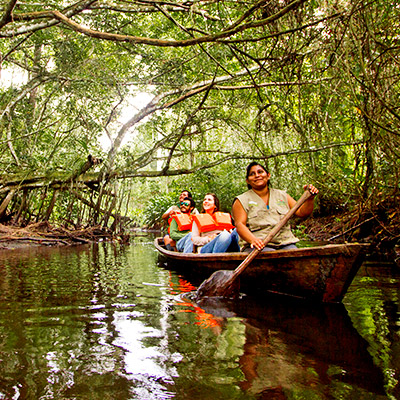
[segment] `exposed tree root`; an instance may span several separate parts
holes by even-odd
[[[0,224],[0,243],[11,242],[35,242],[36,244],[47,245],[68,245],[94,242],[100,239],[109,239],[117,238],[106,229],[99,226],[89,227],[82,229],[74,230],[70,230],[60,227],[52,227],[47,221],[31,224],[25,227],[20,227]]]
[[[400,265],[400,210],[398,206],[400,197],[393,197],[395,198],[379,200],[374,204],[360,206],[352,210],[333,215],[321,217],[315,216],[304,222],[306,228],[305,233],[313,240],[329,241],[333,243],[358,241],[371,243],[377,255],[382,256],[389,260],[393,260]]]

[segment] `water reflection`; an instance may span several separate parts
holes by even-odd
[[[369,262],[364,264],[356,277],[350,290],[344,301],[347,307],[354,326],[357,330],[369,343],[369,352],[372,356],[375,364],[384,372],[386,392],[395,399],[400,398],[400,284],[400,272],[394,264],[373,263]]]
[[[367,350],[367,342],[362,339],[352,325],[343,306],[317,306],[309,304],[305,307],[292,299],[269,296],[268,301],[246,297],[239,302],[204,299],[199,314],[205,313],[214,317],[224,329],[212,330],[217,334],[223,334],[232,320],[240,322],[240,330],[236,330],[236,339],[240,338],[237,354],[243,378],[239,383],[241,389],[262,398],[330,398],[367,398],[369,393],[384,396],[382,373],[374,364]],[[200,308],[197,304],[195,310]]]
[[[386,398],[397,393],[398,355],[398,286],[394,285],[386,300],[377,295],[370,304],[372,292],[361,293],[368,285],[361,279],[346,299],[346,306],[320,306],[283,297],[258,298],[247,296],[237,301],[204,300],[200,303],[193,302],[191,294],[197,283],[157,266],[157,255],[150,242],[145,238],[130,246],[105,244],[64,249],[36,249],[18,252],[0,253],[0,399],[202,399],[373,399]],[[388,322],[383,330],[382,321]]]

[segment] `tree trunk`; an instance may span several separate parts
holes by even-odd
[[[46,212],[44,219],[46,221],[48,221],[52,212],[58,196],[59,191],[54,189],[52,198]]]
[[[48,187],[46,187],[45,186],[44,191],[41,196],[41,200],[40,204],[36,217],[36,222],[39,222],[40,220],[41,215],[45,200],[47,197],[47,193]]]
[[[10,190],[0,205],[0,220],[5,216],[7,208],[15,193],[15,190]]]

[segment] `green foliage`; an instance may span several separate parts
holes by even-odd
[[[179,196],[179,192],[171,192],[169,193],[161,194],[150,198],[144,208],[141,216],[141,220],[144,225],[149,226],[153,226],[156,222],[160,223],[162,220],[162,216],[165,211],[172,205],[177,205],[177,200]]]
[[[305,234],[306,227],[305,225],[299,224],[300,225],[296,225],[292,230],[294,234],[297,238],[305,240],[309,238],[308,237],[306,233]]]
[[[196,208],[201,212],[203,199],[206,193],[215,193],[220,201],[221,209],[230,213],[232,203],[235,196],[245,191],[246,189],[244,177],[245,173],[245,166],[240,166],[244,162],[236,163],[228,163],[216,168],[209,170],[197,172],[189,176],[185,176],[173,180],[164,178],[158,179],[158,184],[152,181],[159,189],[153,191],[153,195],[144,202],[139,197],[132,203],[132,207],[136,208],[140,207],[139,203],[142,203],[143,211],[139,219],[142,224],[149,226],[162,223],[161,215],[172,205],[177,205],[179,194],[185,189],[190,191],[196,203]],[[156,192],[163,187],[166,188],[167,192]]]
[[[294,198],[300,196],[303,184],[312,182],[319,187],[325,211],[354,204],[378,191],[398,191],[400,163],[399,121],[396,109],[399,102],[398,33],[399,8],[380,0],[373,3],[363,3],[353,11],[342,3],[307,2],[274,20],[259,26],[260,21],[282,11],[283,3],[273,3],[250,9],[256,5],[239,2],[204,2],[189,9],[148,5],[144,8],[127,2],[117,9],[110,6],[89,8],[74,15],[71,20],[85,27],[106,33],[173,41],[218,34],[236,21],[254,26],[225,38],[191,46],[159,46],[101,39],[86,35],[60,22],[40,30],[38,24],[50,21],[42,12],[52,9],[71,11],[76,5],[70,2],[18,3],[13,13],[29,13],[23,19],[15,18],[0,29],[2,62],[2,71],[9,68],[24,71],[23,81],[10,87],[0,87],[0,148],[2,152],[0,167],[3,172],[28,174],[32,171],[70,171],[90,154],[106,159],[117,176],[138,176],[157,171],[182,171],[180,178],[155,178],[152,184],[139,179],[130,188],[135,195],[130,204],[132,210],[146,210],[143,220],[147,225],[157,221],[164,206],[161,200],[148,209],[146,200],[179,191],[183,187],[191,187],[199,209],[205,192],[217,193],[224,210],[229,211],[234,197],[245,190],[244,168],[251,159],[263,160],[271,172],[273,186],[287,190]],[[137,106],[129,105],[132,96],[139,91],[159,95],[155,110],[145,119],[137,117],[137,123],[122,125],[144,112],[146,103]],[[106,132],[114,139],[120,135],[123,141],[114,143],[115,156],[101,148],[100,139]],[[215,85],[209,90],[194,94],[194,89],[215,79]]]

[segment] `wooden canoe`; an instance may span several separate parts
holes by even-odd
[[[369,244],[350,243],[352,244],[332,244],[313,247],[307,247],[290,250],[282,250],[260,253],[243,273],[240,279],[242,291],[263,292],[267,291],[295,296],[330,303],[336,303],[341,302],[347,290],[363,261]],[[159,259],[164,266],[182,273],[195,274],[207,279],[215,270],[234,270],[245,258],[247,253],[226,253],[204,254],[182,253],[168,250],[164,247],[162,238],[156,238],[154,242],[155,247],[159,253]]]

